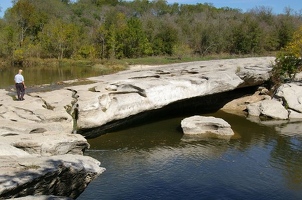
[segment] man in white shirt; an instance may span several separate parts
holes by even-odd
[[[22,74],[22,70],[20,69],[18,74],[16,74],[14,80],[15,80],[15,84],[18,98],[19,101],[24,100],[25,89],[26,87],[24,82],[24,78]]]

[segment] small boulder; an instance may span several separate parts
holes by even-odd
[[[194,135],[199,134],[214,134],[220,136],[230,136],[234,135],[234,133],[230,126],[227,122],[220,118],[211,117],[197,116],[193,116],[183,119],[181,122],[181,126],[183,130],[184,134]]]

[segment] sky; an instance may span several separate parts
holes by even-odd
[[[208,0],[204,1],[196,0],[168,0],[166,1],[170,4],[176,3],[183,4],[189,4],[206,3],[210,3],[214,6],[218,8],[223,7],[228,7],[237,9],[241,9],[244,13],[245,12],[253,8],[263,6],[272,8],[273,13],[277,14],[282,13],[284,13],[284,8],[288,7],[298,12],[302,11],[302,5],[301,0]],[[1,7],[0,17],[3,17],[5,11],[8,7],[12,7],[12,5],[11,0],[0,0],[0,9]]]

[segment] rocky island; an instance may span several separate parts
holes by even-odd
[[[83,155],[84,150],[89,148],[86,138],[96,137],[124,124],[143,117],[155,111],[168,108],[172,105],[180,106],[187,101],[192,101],[206,110],[210,108],[221,108],[235,97],[230,92],[237,90],[244,91],[251,87],[262,85],[269,80],[272,67],[275,57],[250,58],[204,61],[158,66],[137,66],[125,71],[110,75],[89,78],[93,83],[75,86],[68,86],[54,91],[27,93],[25,101],[15,101],[13,91],[0,90],[0,160],[0,198],[9,198],[24,197],[30,195],[53,195],[74,198],[78,197],[85,188],[91,181],[104,172],[104,168],[100,167],[100,162],[92,158]]]

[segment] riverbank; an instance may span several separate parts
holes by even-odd
[[[150,66],[144,69],[137,68],[109,75],[87,78],[94,83],[83,85],[69,86],[56,90],[44,92],[32,92],[27,94],[24,101],[14,101],[14,91],[0,90],[0,132],[1,142],[0,157],[3,161],[1,166],[1,176],[0,198],[10,198],[31,195],[48,195],[69,196],[75,199],[94,178],[104,172],[104,168],[100,167],[100,162],[82,155],[84,150],[90,147],[83,135],[71,133],[84,133],[88,130],[94,131],[92,137],[107,131],[109,127],[114,127],[126,122],[132,117],[150,111],[157,110],[187,99],[218,94],[241,88],[259,85],[269,80],[269,74],[274,57],[263,57],[261,58],[254,58],[219,60],[194,62],[160,66]],[[226,99],[219,99],[219,104],[223,104]],[[50,182],[43,182],[44,178]],[[25,173],[29,176],[24,178]]]

